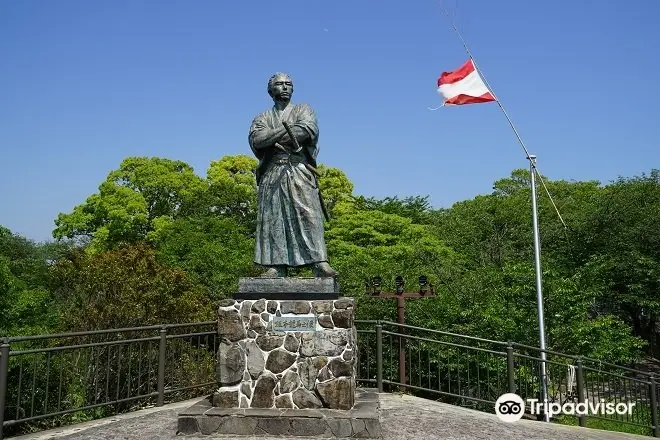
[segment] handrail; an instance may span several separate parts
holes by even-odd
[[[6,337],[0,339],[1,340],[6,343],[19,342],[48,339],[62,338],[117,333],[121,333],[137,331],[155,330],[177,328],[189,326],[209,325],[217,323],[217,321],[203,321],[205,322],[170,324],[161,324],[139,327],[134,327],[111,329],[76,332],[65,333],[47,334],[26,336]]]
[[[165,324],[89,331],[0,338],[0,440],[5,436],[6,429],[27,423],[34,429],[42,426],[43,420],[101,407],[112,408],[110,413],[131,411],[146,404],[163,405],[167,395],[169,401],[183,400],[213,390],[215,382],[215,358],[217,354],[217,329],[209,330],[208,326],[217,325],[217,320],[204,322]],[[171,361],[185,355],[195,360],[194,369],[184,363]],[[110,335],[102,338],[87,338],[87,336]],[[23,342],[44,341],[38,344],[23,344]],[[133,403],[143,401],[138,407]]]
[[[462,335],[438,330],[430,329],[419,327],[403,324],[387,321],[379,321],[385,325],[391,325],[404,328],[416,330],[420,330],[429,332],[437,334],[441,334],[446,336],[459,337],[465,339],[473,340],[481,342],[491,343],[505,346],[508,344],[505,342],[497,341],[465,335]]]
[[[523,344],[514,342],[509,343],[514,347],[527,349],[563,357],[574,360],[579,360],[593,362],[598,364],[648,376],[653,376],[653,373],[635,369],[611,363],[598,359],[580,355],[573,355]],[[489,343],[507,346],[509,342],[498,341],[481,338],[473,336],[459,334],[438,330],[419,327],[387,321],[366,321],[356,320],[356,323],[374,323],[378,322],[384,325],[389,325],[416,330],[419,330],[442,335]]]
[[[587,361],[600,364],[601,365],[611,367],[624,370],[631,372],[640,374],[652,377],[653,373],[634,369],[620,365],[615,364],[605,361],[598,359],[580,355],[573,355],[554,351],[550,350],[541,350],[540,348],[513,342],[512,345],[516,347],[534,350],[541,352],[542,351],[546,353],[564,357],[575,360]]]
[[[404,338],[408,339],[417,340],[428,342],[437,343],[458,348],[466,348],[482,352],[501,355],[505,355],[507,353],[493,350],[491,350],[479,347],[474,347],[455,343],[443,341],[439,341],[428,338],[418,336],[402,334],[402,333],[391,332],[383,330],[381,335],[390,335]]]
[[[651,373],[583,356],[572,355],[512,342],[505,342],[386,321],[355,321],[362,339],[358,338],[359,350],[358,381],[385,391],[404,391],[416,393],[423,397],[438,395],[448,403],[467,404],[476,409],[493,412],[497,398],[506,393],[515,393],[524,398],[538,398],[541,377],[540,368],[542,361],[547,367],[547,387],[551,401],[559,404],[585,402],[594,400],[635,403],[635,411],[623,417],[608,414],[576,414],[579,426],[585,427],[587,418],[606,421],[611,425],[600,429],[614,429],[611,424],[645,429],[647,434],[659,437],[657,386]],[[552,358],[542,359],[540,352],[550,353]],[[569,366],[575,370],[566,371]]]

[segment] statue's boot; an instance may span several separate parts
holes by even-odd
[[[270,266],[265,272],[260,275],[261,278],[269,278],[286,277],[287,275],[287,270],[286,266]]]
[[[314,264],[312,270],[314,277],[336,277],[339,273],[331,267],[328,262],[324,261]]]

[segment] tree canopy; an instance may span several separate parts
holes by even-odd
[[[123,160],[85,201],[55,219],[54,243],[35,244],[0,226],[0,334],[129,325],[211,318],[216,301],[234,294],[239,276],[254,276],[258,270],[252,263],[256,222],[256,160],[246,155],[225,156],[210,163],[205,177],[199,177],[187,163],[164,158],[130,157]],[[442,209],[432,207],[426,194],[378,199],[354,194],[354,185],[341,170],[320,165],[320,185],[332,219],[326,223],[326,239],[332,264],[339,270],[342,293],[357,298],[359,319],[394,319],[395,308],[386,301],[377,301],[365,295],[365,281],[375,275],[381,276],[387,289],[398,274],[412,284],[423,274],[436,286],[437,296],[410,303],[407,319],[413,325],[533,345],[537,345],[536,297],[528,170],[518,169],[493,183],[493,191]],[[609,184],[543,179],[566,225],[562,223],[541,186],[538,191],[546,322],[549,348],[628,363],[642,352],[658,353],[657,326],[660,309],[660,231],[655,224],[660,216],[660,172],[654,169],[647,175],[621,178]]]

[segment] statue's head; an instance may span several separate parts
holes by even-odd
[[[274,101],[282,101],[289,102],[293,93],[293,83],[289,75],[285,73],[278,72],[271,76],[268,82],[268,94],[272,97]]]

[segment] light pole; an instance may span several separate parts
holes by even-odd
[[[534,253],[536,276],[537,301],[539,328],[539,340],[541,352],[541,399],[545,404],[546,409],[548,403],[546,361],[546,344],[545,339],[544,316],[540,255],[540,243],[538,227],[538,220],[535,171],[536,159],[536,155],[529,155],[530,165],[530,180],[532,200],[532,213],[534,241]],[[546,411],[544,414],[544,421],[549,422],[549,417]]]
[[[423,275],[419,277],[419,291],[415,292],[404,292],[405,281],[401,275],[395,277],[395,292],[381,292],[381,286],[382,280],[380,276],[376,276],[366,283],[366,291],[367,295],[384,299],[389,299],[396,298],[397,302],[397,323],[400,324],[399,329],[399,334],[405,334],[405,327],[405,301],[407,300],[424,298],[435,295],[435,289],[433,284],[428,283],[427,277]],[[401,385],[401,389],[404,389],[406,384],[406,367],[405,363],[406,359],[405,338],[401,335],[399,347],[399,382]]]

